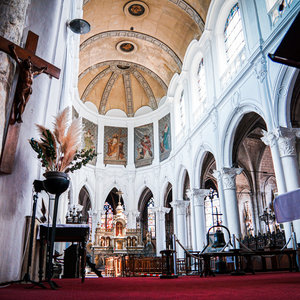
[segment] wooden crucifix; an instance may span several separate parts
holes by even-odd
[[[3,145],[0,159],[0,173],[5,173],[10,174],[13,168],[15,155],[20,129],[20,124],[22,120],[21,116],[32,92],[33,77],[43,72],[58,79],[60,75],[60,69],[51,64],[39,57],[35,55],[39,36],[30,31],[28,33],[25,47],[23,48],[0,36],[0,50],[6,53],[16,60],[20,70],[17,86],[9,118],[6,122]]]

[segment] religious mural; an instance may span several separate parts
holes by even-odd
[[[83,142],[83,146],[82,146],[84,150],[91,149],[95,150],[97,152],[98,129],[98,126],[95,124],[84,118],[82,118],[83,130],[84,130],[83,139],[82,144]],[[94,157],[90,164],[95,165],[96,165],[97,157]]]
[[[138,167],[149,165],[151,165],[154,157],[153,144],[153,123],[134,128],[134,146],[135,162],[135,166]]]
[[[127,163],[127,138],[128,134],[127,132],[127,128],[116,127],[104,126],[104,164],[111,164],[126,165]]]
[[[159,127],[159,137],[160,161],[162,161],[168,158],[170,154],[171,150],[171,138],[170,119],[170,114],[168,114],[159,120],[158,129]]]

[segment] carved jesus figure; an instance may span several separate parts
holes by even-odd
[[[12,56],[16,61],[20,69],[20,73],[19,78],[16,89],[16,93],[13,105],[12,112],[10,120],[10,124],[15,124],[16,122],[21,123],[22,121],[21,115],[24,113],[25,107],[28,102],[29,98],[32,93],[32,88],[33,80],[34,76],[36,76],[44,72],[47,68],[46,66],[35,71],[34,72],[33,67],[30,56],[24,60],[20,60],[16,53],[14,45],[10,45],[9,48]]]

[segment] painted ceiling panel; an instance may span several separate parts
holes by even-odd
[[[83,13],[83,18],[91,24],[91,31],[81,36],[79,75],[79,93],[82,101],[92,101],[99,109],[99,113],[104,114],[111,109],[122,109],[130,118],[141,106],[149,106],[152,110],[156,109],[161,98],[166,95],[168,85],[174,74],[181,72],[182,62],[189,43],[194,39],[198,39],[202,34],[210,0],[156,0],[134,1],[108,0],[84,0]]]

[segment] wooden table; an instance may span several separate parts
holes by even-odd
[[[265,263],[265,257],[272,256],[287,255],[289,260],[289,271],[292,272],[294,268],[296,272],[299,271],[299,267],[297,263],[297,250],[288,249],[281,251],[280,249],[276,250],[260,251],[245,251],[241,249],[234,249],[224,252],[213,252],[201,253],[197,255],[203,259],[203,269],[201,270],[200,277],[205,276],[215,276],[215,274],[212,270],[210,264],[211,258],[222,257],[235,257],[235,269],[232,273],[232,275],[242,275],[246,272],[251,272],[252,274],[256,274],[254,272],[252,258],[256,256],[260,256]],[[242,269],[241,259],[245,257],[247,265],[245,270]],[[262,271],[266,271],[266,265],[264,262]]]
[[[89,236],[89,225],[85,224],[57,224],[55,234],[55,242],[78,242],[80,245],[79,258],[81,255],[81,282],[83,283],[85,279],[86,254],[86,242]],[[52,230],[51,223],[48,228],[47,224],[43,224],[39,226],[39,235],[41,243],[39,261],[39,281],[41,282],[43,278],[43,274],[44,272],[43,268],[44,264],[44,247],[47,241],[51,235]],[[46,266],[49,268],[50,266]]]

